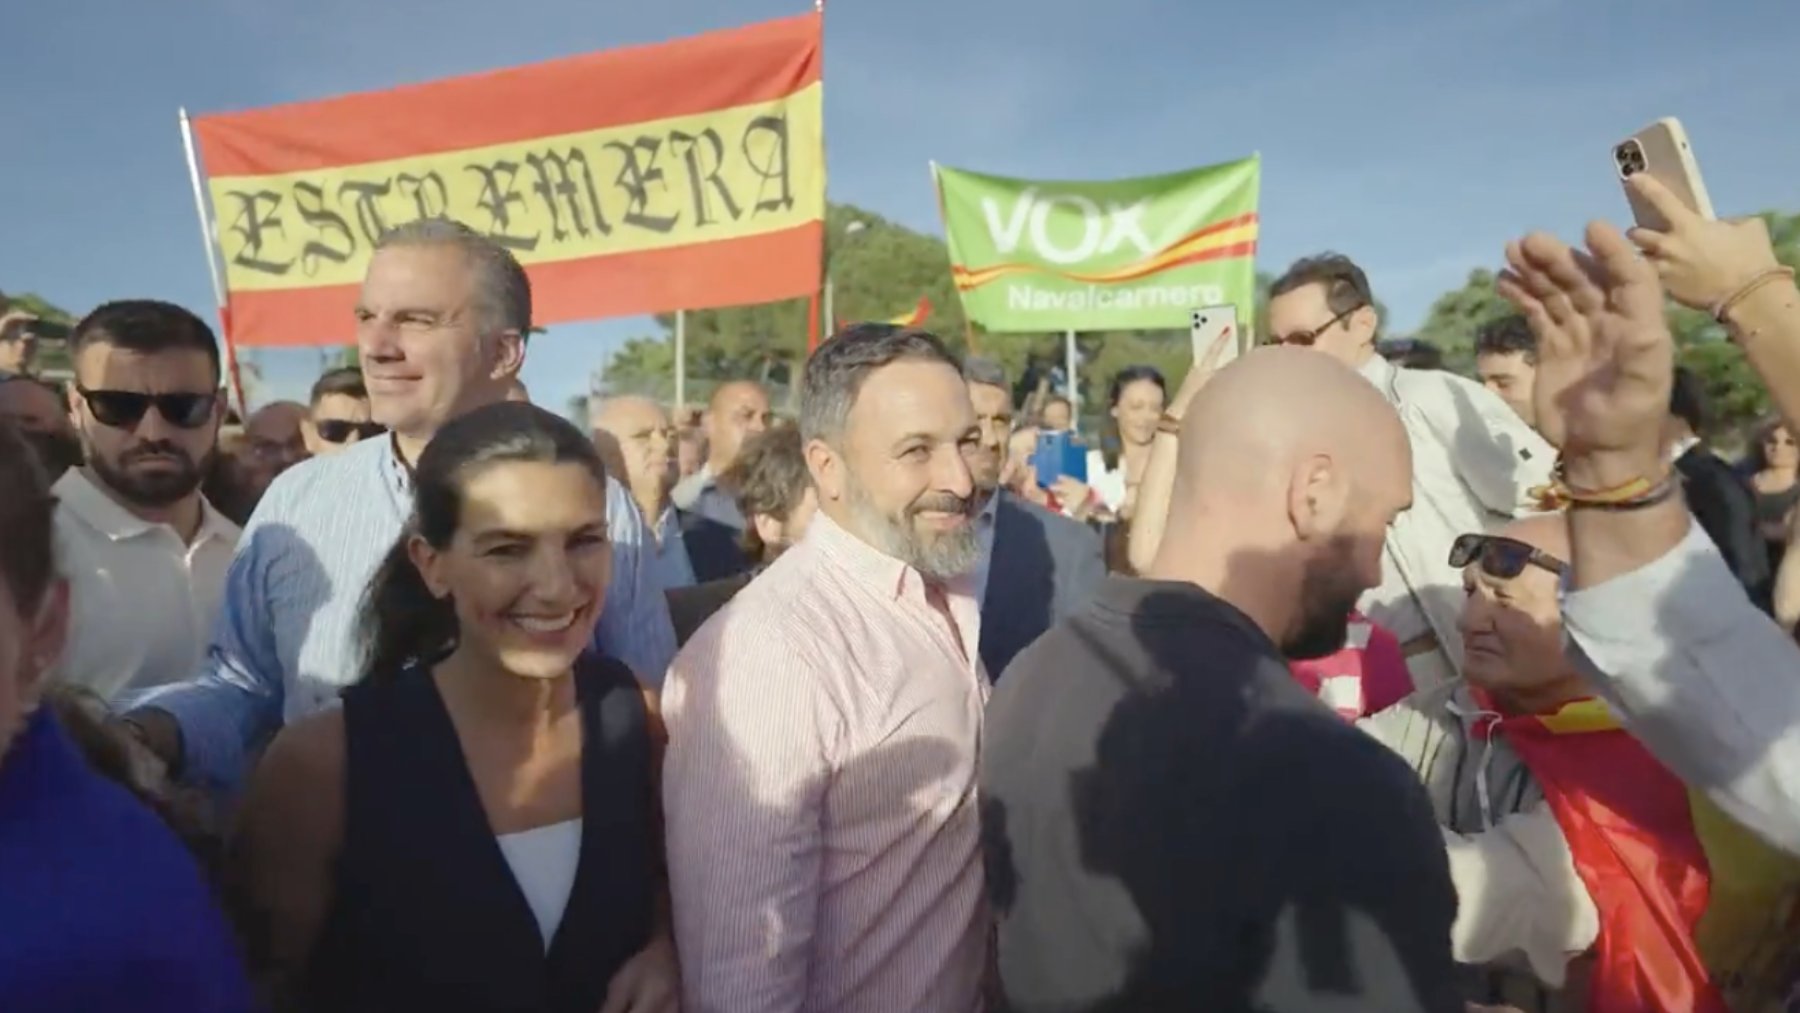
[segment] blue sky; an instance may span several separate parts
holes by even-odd
[[[940,233],[926,169],[928,160],[1002,174],[1066,178],[1138,175],[1263,153],[1263,267],[1327,247],[1358,257],[1402,331],[1419,323],[1431,301],[1477,266],[1492,265],[1504,240],[1532,227],[1574,236],[1586,219],[1627,214],[1607,166],[1610,142],[1662,114],[1686,121],[1721,214],[1800,206],[1800,79],[1791,70],[1800,6],[1790,0],[1483,0],[1203,3],[1187,0],[831,0],[827,13],[826,106],[832,199],[858,204],[913,228]],[[76,311],[113,296],[160,296],[205,312],[213,303],[176,124],[176,110],[221,111],[369,89],[714,29],[805,10],[804,0],[667,0],[629,3],[570,0],[26,0],[6,5],[6,54],[0,70],[0,290],[33,290]],[[540,403],[560,407],[624,338],[655,331],[647,319],[560,327],[533,346],[525,377]],[[315,351],[260,353],[274,395],[300,394],[319,367]]]

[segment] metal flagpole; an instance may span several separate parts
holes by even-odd
[[[226,290],[215,249],[215,233],[207,211],[190,118],[184,106],[179,111],[179,119],[199,223],[202,231],[203,245],[221,326],[220,341],[226,362],[233,395],[237,403],[240,419],[247,421],[248,412],[235,348],[230,335],[230,324]]]
[[[1071,406],[1071,428],[1079,428],[1074,422],[1079,418],[1078,387],[1077,381],[1078,353],[1075,330],[1065,331],[1065,368],[1066,394]]]
[[[678,420],[685,418],[686,400],[686,379],[685,358],[686,350],[685,321],[685,310],[678,310],[675,315],[674,334],[674,388],[675,414]]]

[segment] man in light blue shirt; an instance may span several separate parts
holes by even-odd
[[[253,757],[282,724],[334,704],[340,688],[362,677],[361,621],[365,588],[403,531],[412,509],[410,465],[440,426],[460,414],[506,398],[523,360],[530,319],[530,283],[511,253],[465,226],[442,219],[408,223],[383,238],[370,264],[357,308],[357,339],[375,421],[389,427],[390,435],[290,469],[273,484],[247,525],[229,573],[207,660],[196,679],[152,691],[135,700],[125,721],[185,779],[228,790],[239,786]],[[673,632],[648,551],[646,522],[621,484],[609,479],[607,508],[614,549],[613,579],[596,633],[596,648],[629,664],[647,685],[658,686],[675,651]]]
[[[664,591],[696,584],[695,568],[690,560],[678,514],[669,499],[675,468],[675,431],[666,411],[650,398],[634,395],[617,395],[590,405],[593,438],[610,472],[623,481],[652,534],[646,553],[652,556],[659,587]]]

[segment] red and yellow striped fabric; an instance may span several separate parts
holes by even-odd
[[[511,249],[532,277],[536,323],[753,303],[812,294],[819,286],[825,182],[822,134],[821,19],[811,14],[663,44],[604,52],[383,91],[195,119],[224,266],[234,340],[249,345],[343,344],[352,339],[352,307],[376,238],[393,225],[424,217],[453,216]]]
[[[1587,1008],[1594,1013],[1709,1013],[1776,1008],[1792,982],[1795,957],[1800,954],[1800,921],[1795,918],[1800,862],[1764,844],[1675,777],[1616,722],[1601,700],[1585,699],[1568,703],[1552,714],[1504,718],[1497,728],[1539,781],[1573,853],[1575,866],[1600,915]]]

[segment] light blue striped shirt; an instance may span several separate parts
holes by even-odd
[[[414,502],[410,475],[393,453],[390,439],[364,441],[337,454],[315,458],[287,470],[269,489],[245,527],[227,576],[218,617],[202,671],[195,679],[149,691],[130,702],[134,708],[153,707],[171,714],[181,726],[186,778],[221,789],[236,790],[251,760],[281,726],[334,704],[341,689],[360,675],[362,647],[358,636],[365,590],[408,519]],[[676,651],[673,632],[641,513],[622,485],[609,478],[607,493],[609,531],[614,547],[613,578],[596,631],[596,647],[630,665],[646,685],[659,686]]]
[[[663,512],[656,526],[657,546],[655,565],[659,586],[665,591],[689,587],[696,583],[696,577],[687,551],[676,508],[669,506]]]

